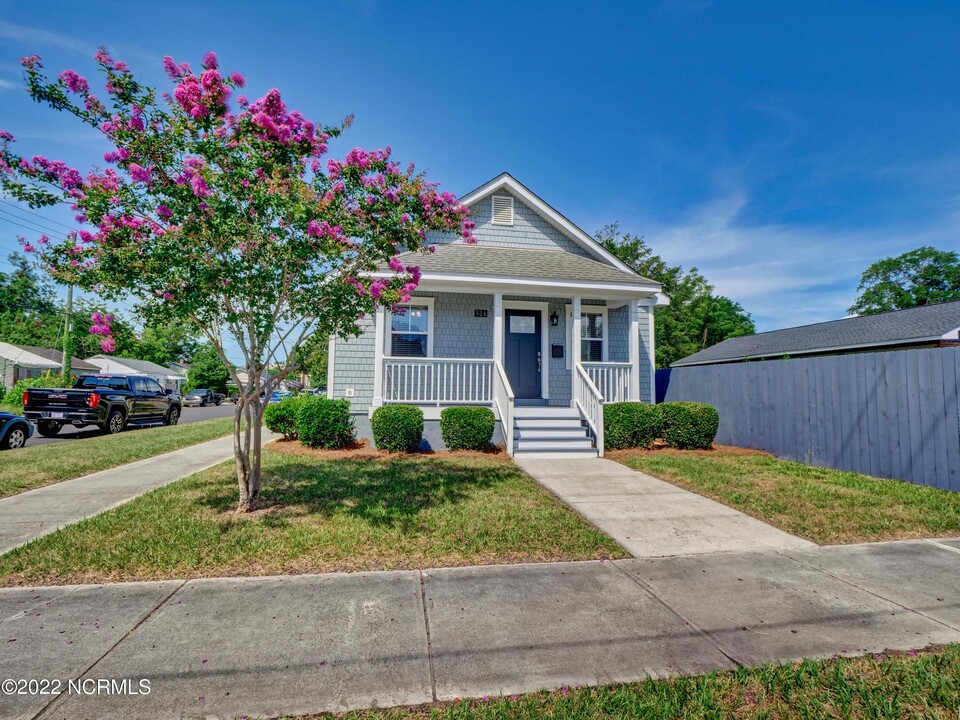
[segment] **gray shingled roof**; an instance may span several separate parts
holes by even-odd
[[[62,363],[63,353],[58,350],[44,347],[21,345],[13,346],[43,358],[56,363]],[[71,369],[97,372],[97,367],[78,358],[74,357],[71,361]]]
[[[102,356],[93,356],[108,358],[124,365],[142,374],[159,375],[167,376],[176,371],[150,361],[114,356],[100,355]]]
[[[689,365],[738,361],[748,358],[771,357],[848,349],[865,346],[901,345],[938,339],[960,328],[960,300],[879,314],[855,317],[729,339],[673,363],[674,367]]]
[[[447,243],[436,245],[435,253],[404,253],[399,256],[402,263],[419,266],[423,274],[436,273],[455,273],[477,276],[527,277],[552,280],[572,280],[639,285],[654,285],[659,287],[659,283],[633,273],[623,271],[601,262],[589,259],[564,251],[528,249]]]

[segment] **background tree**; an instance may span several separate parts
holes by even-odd
[[[655,310],[655,350],[657,367],[667,367],[673,362],[726,339],[755,333],[755,326],[749,314],[739,304],[721,296],[713,296],[713,288],[695,266],[685,271],[681,265],[671,266],[652,250],[641,236],[621,232],[617,222],[603,227],[595,236],[602,245],[641,275],[661,283],[663,292],[670,297],[670,305]]]
[[[22,156],[12,151],[13,135],[0,129],[0,188],[33,207],[69,202],[83,227],[58,244],[45,237],[22,242],[59,281],[93,291],[106,300],[134,299],[136,312],[150,325],[178,320],[194,326],[214,347],[240,389],[234,424],[235,460],[240,510],[254,510],[260,497],[262,392],[271,393],[291,370],[300,346],[310,335],[357,335],[359,319],[380,306],[408,300],[419,282],[419,269],[401,264],[398,251],[423,249],[427,231],[458,232],[472,242],[467,208],[408,166],[404,169],[392,159],[390,149],[367,151],[355,147],[341,160],[322,161],[330,142],[350,125],[319,126],[286,106],[275,88],[254,102],[234,93],[246,84],[242,74],[222,75],[216,55],[207,53],[198,72],[165,56],[163,64],[173,86],[169,95],[139,83],[127,66],[101,49],[95,57],[105,80],[106,96],[93,95],[88,80],[70,68],[52,81],[45,76],[38,55],[21,59],[31,97],[99,131],[112,146],[103,159],[112,166],[85,174],[43,155]],[[242,355],[243,381],[226,356],[227,341]],[[110,348],[110,323],[100,320],[92,328]],[[389,263],[388,277],[372,278],[373,272]],[[271,363],[279,365],[278,373],[264,376]]]
[[[201,344],[192,327],[180,321],[174,320],[159,324],[149,325],[144,328],[140,338],[139,358],[163,365],[183,360],[188,363]]]
[[[848,311],[862,315],[872,314],[955,300],[960,300],[960,257],[956,252],[940,251],[928,246],[924,246],[895,257],[882,259],[870,265],[862,274],[858,288],[859,295]]]
[[[215,392],[227,394],[227,383],[231,378],[231,370],[224,362],[214,347],[210,344],[203,344],[193,355],[191,365],[187,374],[186,391],[201,388],[207,388]]]
[[[15,270],[9,272],[0,272],[0,340],[14,344],[54,347],[62,326],[64,317],[57,301],[53,286],[46,277],[30,265],[25,257],[17,252],[9,255],[9,262]]]
[[[329,338],[318,333],[307,339],[297,352],[296,365],[309,376],[309,384],[314,387],[325,387],[327,383],[328,355],[329,347],[328,342]]]

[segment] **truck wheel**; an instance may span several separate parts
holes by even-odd
[[[180,416],[180,409],[174,406],[170,408],[167,415],[165,419],[165,425],[170,426],[174,426],[178,423]]]
[[[105,434],[118,434],[124,429],[125,421],[123,413],[118,410],[114,410],[109,413],[106,423],[101,427],[101,431]]]
[[[9,430],[0,442],[0,450],[9,450],[22,448],[25,444],[27,439],[27,432],[21,425],[16,424]]]
[[[45,437],[53,437],[57,435],[62,427],[61,423],[48,421],[46,422],[38,422],[37,429],[39,434]]]

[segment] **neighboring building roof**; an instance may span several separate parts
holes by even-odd
[[[673,363],[672,367],[742,361],[743,360],[871,348],[960,339],[960,300],[871,315],[860,316],[729,339]]]
[[[399,256],[402,263],[418,266],[425,276],[436,274],[467,275],[478,277],[501,277],[557,280],[586,281],[660,287],[659,283],[640,276],[633,272],[620,270],[605,263],[578,256],[562,250],[541,250],[450,243],[436,245],[433,253],[404,253]],[[379,271],[384,272],[388,269],[383,266]]]
[[[93,361],[99,358],[115,362],[131,369],[136,373],[152,375],[157,375],[168,376],[173,371],[169,368],[160,365],[150,361],[120,357],[111,356],[100,354],[87,359]]]
[[[0,356],[5,358],[21,366],[39,368],[48,368],[52,370],[58,370],[62,365],[63,354],[59,350],[34,346],[15,345],[8,343],[0,342]],[[73,358],[71,362],[71,369],[78,370],[96,372],[99,368],[78,358]]]

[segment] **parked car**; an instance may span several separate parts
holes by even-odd
[[[25,418],[21,416],[6,412],[0,412],[0,450],[17,449],[23,447],[27,440],[33,435],[34,429],[32,424]]]
[[[45,437],[54,437],[66,423],[79,428],[94,425],[106,434],[116,434],[128,426],[161,425],[177,425],[181,414],[181,402],[179,396],[162,388],[152,377],[140,375],[91,375],[79,377],[72,389],[47,388],[30,388],[23,394],[24,414],[28,420],[36,424],[38,432]]]
[[[291,396],[293,393],[282,391],[273,391],[270,396],[268,402],[271,403],[276,403],[280,402],[284,399]]]
[[[224,394],[216,393],[209,389],[196,389],[189,392],[183,399],[183,405],[186,407],[194,406],[203,407],[209,405],[214,405],[218,406],[224,401]]]

